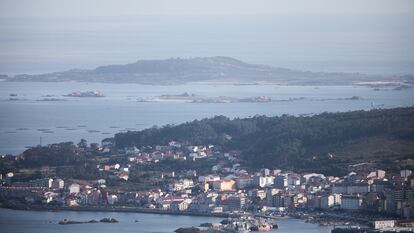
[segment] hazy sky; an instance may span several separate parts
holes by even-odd
[[[141,59],[162,59],[171,57],[230,56],[249,62],[296,69],[320,71],[345,71],[373,73],[414,73],[414,0],[291,0],[287,1],[273,0],[152,0],[145,1],[135,0],[0,0],[0,73],[12,74],[25,73],[36,73],[65,70],[73,68],[93,68],[100,65],[129,63]]]
[[[101,16],[142,15],[215,15],[219,14],[229,15],[246,14],[250,15],[271,14],[300,14],[304,13],[311,14],[327,13],[332,14],[343,13],[347,14],[364,13],[388,13],[393,14],[414,12],[414,1],[410,0],[282,0],[184,0],[81,0],[1,0],[1,16]]]

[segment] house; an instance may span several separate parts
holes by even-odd
[[[56,189],[63,189],[64,187],[64,181],[61,179],[54,179],[52,182],[51,188]]]
[[[71,184],[68,188],[69,190],[69,193],[75,193],[75,194],[80,192],[80,185],[76,183]]]
[[[200,176],[198,179],[198,180],[200,183],[211,182],[218,181],[220,180],[220,176],[216,175],[209,175],[205,176]]]
[[[370,172],[367,176],[366,178],[369,179],[384,179],[385,177],[385,173],[387,173],[383,170],[377,170]]]
[[[129,174],[126,172],[119,172],[117,176],[121,179],[126,180],[124,181],[128,181],[129,177]]]
[[[109,205],[114,205],[118,200],[118,199],[117,195],[111,194],[113,195],[109,195],[108,194],[107,199]]]
[[[186,211],[188,209],[189,205],[189,203],[185,201],[176,201],[178,202],[173,202],[170,204],[170,208],[169,209],[173,211]]]
[[[236,182],[234,180],[230,179],[223,179],[225,180],[221,180],[215,181],[213,183],[213,187],[215,190],[222,191],[230,191],[234,190],[236,186]]]
[[[79,204],[77,200],[72,198],[70,198],[66,200],[66,204],[69,206],[78,206]]]

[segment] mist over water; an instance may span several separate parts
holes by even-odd
[[[131,63],[139,59],[163,59],[173,57],[198,57],[224,55],[234,57],[250,63],[260,64],[304,70],[319,71],[352,72],[387,74],[402,74],[414,72],[414,31],[410,22],[414,22],[414,16],[409,14],[356,14],[352,15],[318,14],[244,16],[238,15],[208,16],[128,16],[60,17],[56,16],[34,17],[0,17],[0,72],[5,74],[40,73],[66,70],[75,68],[88,69],[102,65]]]

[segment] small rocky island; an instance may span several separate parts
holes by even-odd
[[[100,223],[98,222],[105,223],[118,223],[119,221],[114,218],[110,217],[105,217],[107,218],[104,218],[99,221],[95,220],[85,221],[76,221],[65,219],[62,220],[57,223],[61,225],[78,224],[95,223]]]
[[[256,103],[271,102],[272,100],[269,96],[259,96],[242,98],[226,96],[207,96],[197,95],[193,93],[191,94],[186,92],[181,94],[168,94],[147,98],[138,99],[138,102],[174,102],[197,103],[236,103],[240,102],[249,103]]]
[[[62,96],[69,97],[105,97],[101,92],[97,91],[87,91],[83,92],[77,91],[78,92],[73,92],[66,95],[64,95]]]
[[[65,219],[62,220],[57,223],[61,225],[77,224],[93,223],[97,223],[99,222],[95,220],[85,221],[76,221]]]
[[[107,223],[118,223],[119,221],[114,218],[110,217],[108,217],[101,219],[100,222]]]

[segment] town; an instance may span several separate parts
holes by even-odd
[[[172,141],[166,145],[148,146],[140,148],[132,147],[116,149],[111,141],[103,141],[102,145],[94,143],[89,146],[84,139],[77,145],[71,145],[78,156],[87,158],[85,164],[76,166],[85,167],[96,176],[91,179],[78,179],[75,174],[59,176],[64,167],[44,166],[34,169],[39,177],[35,179],[19,179],[19,173],[27,172],[28,168],[16,169],[1,174],[0,199],[2,207],[19,209],[72,210],[103,210],[217,216],[221,217],[251,215],[276,219],[288,216],[301,218],[305,221],[325,226],[339,225],[350,227],[358,227],[369,226],[377,230],[410,231],[414,230],[414,175],[412,170],[406,169],[389,171],[370,162],[348,165],[348,174],[340,177],[316,173],[300,173],[283,169],[275,164],[256,170],[246,167],[238,151],[223,151],[214,145],[193,145]],[[3,155],[0,160],[2,164],[25,160],[25,153],[16,156]],[[52,144],[45,148],[58,148],[60,144]]]

